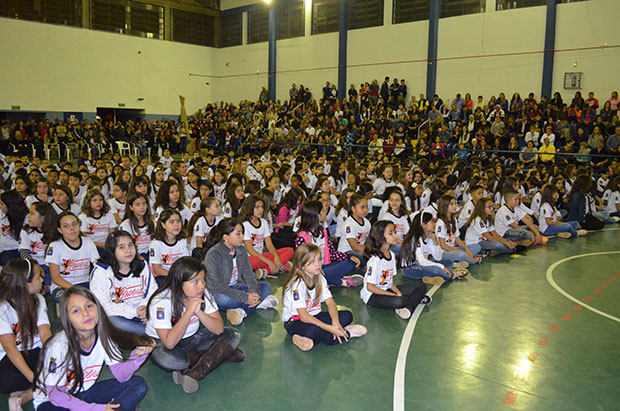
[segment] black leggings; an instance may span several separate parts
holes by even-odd
[[[390,295],[372,294],[368,301],[368,305],[378,308],[388,308],[392,309],[407,308],[412,312],[420,302],[426,294],[427,286],[422,283],[412,283],[410,284],[400,285],[398,287],[402,294],[402,297],[396,296],[395,294],[391,296]],[[387,292],[393,292],[392,290],[388,289]]]
[[[315,344],[321,343],[327,345],[334,345],[339,343],[332,333],[328,332],[313,324],[305,323],[299,320],[285,322],[284,326],[288,334],[293,335],[300,335],[312,339]],[[352,313],[347,310],[339,310],[338,315],[340,324],[343,328],[352,323],[353,319]],[[324,323],[332,325],[332,321],[329,312],[322,312],[314,316]]]
[[[0,393],[5,394],[9,394],[18,391],[24,391],[32,388],[32,383],[16,368],[7,355],[0,361]],[[34,372],[36,371],[38,361],[40,352],[40,347],[29,351],[22,351],[21,353],[30,369]]]

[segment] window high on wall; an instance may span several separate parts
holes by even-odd
[[[268,41],[269,21],[269,7],[264,7],[257,10],[248,12],[248,38],[247,40],[248,44]]]
[[[237,14],[219,18],[219,47],[226,47],[242,45],[242,14]]]
[[[14,19],[18,19],[70,26],[82,26],[82,0],[0,0],[0,16]]]
[[[392,23],[396,24],[417,21],[429,20],[429,0],[393,0],[393,12]]]
[[[286,4],[281,4],[276,6],[277,34],[277,38],[278,40],[304,36],[305,24],[305,9],[303,1],[297,1]]]
[[[496,0],[496,9],[497,11],[538,6],[543,6],[547,4],[546,0]],[[586,0],[555,0],[559,3],[569,3],[573,2],[588,1]]]
[[[471,14],[484,13],[486,8],[486,0],[440,0],[440,17],[451,17]]]
[[[143,37],[160,39],[164,39],[164,8],[159,6],[130,0],[92,0],[91,5],[91,26],[93,29],[128,34]]]
[[[215,17],[176,9],[172,9],[172,40],[192,44],[213,47],[215,46]]]
[[[384,0],[349,0],[349,29],[355,29],[379,26],[383,25],[384,7]]]
[[[340,4],[339,0],[312,0],[312,34],[320,34],[334,32],[339,32],[339,24]]]

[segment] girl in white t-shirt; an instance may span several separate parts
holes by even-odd
[[[183,203],[181,196],[181,192],[179,188],[179,184],[173,180],[166,180],[161,186],[157,194],[157,198],[155,204],[155,213],[153,217],[156,221],[160,218],[160,214],[167,208],[171,208],[177,210],[182,217],[182,225],[184,226],[188,223],[192,216],[190,209]]]
[[[430,296],[426,296],[426,284],[413,283],[397,286],[392,280],[397,273],[396,256],[388,249],[396,243],[397,238],[393,223],[385,220],[379,220],[373,224],[365,246],[364,256],[368,258],[367,269],[360,295],[365,304],[378,308],[395,309],[396,314],[403,319],[408,319],[418,304],[427,304],[431,302]]]
[[[43,270],[44,274],[44,283],[49,293],[49,287],[51,284],[51,277],[49,272],[49,268],[45,263],[46,251],[47,247],[54,237],[56,230],[56,214],[52,206],[46,202],[35,202],[30,207],[28,217],[28,224],[24,226],[20,234],[19,252],[22,258],[33,258]]]
[[[198,191],[194,197],[191,201],[190,206],[190,210],[193,214],[200,210],[202,201],[206,200],[205,199],[213,196],[213,187],[211,183],[207,180],[201,180],[198,185]]]
[[[253,270],[262,270],[258,277],[259,279],[264,278],[265,274],[274,274],[280,271],[286,271],[290,270],[290,261],[294,254],[293,248],[287,247],[276,249],[273,244],[271,238],[271,233],[267,221],[263,218],[264,208],[264,202],[256,194],[252,194],[244,201],[240,215],[240,220],[243,221],[244,233],[244,244],[249,255],[250,263]]]
[[[198,391],[200,380],[224,362],[243,362],[246,357],[245,352],[238,347],[242,335],[237,330],[224,327],[215,299],[206,285],[206,268],[200,261],[191,257],[183,257],[173,264],[165,281],[150,299],[147,308],[147,335],[161,342],[153,352],[151,358],[154,364],[168,372],[172,372],[174,382],[181,385],[186,394]]]
[[[111,212],[114,217],[117,224],[119,224],[123,221],[126,209],[126,205],[128,189],[129,185],[127,183],[120,181],[116,181],[113,186],[112,197],[108,202]]]
[[[615,176],[611,181],[608,186],[603,195],[603,199],[604,205],[603,213],[611,217],[620,217],[620,176]]]
[[[58,303],[64,290],[76,285],[88,287],[90,264],[96,262],[100,255],[93,241],[80,235],[80,221],[72,212],[62,212],[57,219],[57,232],[53,238],[57,239],[48,245],[45,261],[49,268],[52,281],[51,290],[52,299]]]
[[[90,289],[97,297],[113,325],[122,330],[140,335],[145,335],[146,321],[146,304],[157,288],[157,284],[148,264],[139,257],[133,237],[127,231],[117,230],[109,236],[106,242],[106,253],[95,265],[90,277]]]
[[[170,208],[166,208],[161,214],[156,225],[149,248],[149,261],[158,284],[161,285],[165,279],[173,263],[180,258],[186,256],[190,256],[185,237],[185,233],[183,229],[182,217],[178,210]]]
[[[388,204],[388,210],[379,216],[378,220],[384,220],[391,221],[394,225],[396,233],[398,239],[397,244],[391,247],[391,250],[398,256],[400,252],[402,242],[408,232],[410,227],[405,200],[404,196],[400,190],[394,190],[389,196],[387,200]]]
[[[460,238],[460,234],[456,220],[457,205],[456,198],[448,193],[439,198],[437,206],[437,220],[435,232],[438,242],[443,251],[443,258],[457,263],[454,267],[461,268],[465,268],[470,264],[479,263],[483,258],[477,255],[480,251],[480,246],[476,244],[468,246]]]
[[[366,264],[363,256],[365,244],[371,228],[370,222],[365,218],[368,213],[368,203],[366,199],[359,194],[354,194],[350,200],[350,216],[345,220],[343,232],[339,242],[338,251],[347,253],[360,259],[362,267]]]
[[[59,303],[59,329],[44,345],[41,354],[41,365],[35,378],[34,409],[103,409],[112,410],[114,406],[109,404],[112,400],[123,409],[130,410],[135,409],[146,394],[147,385],[143,378],[133,374],[147,358],[155,343],[152,339],[118,331],[115,327],[111,327],[109,319],[95,296],[86,287],[70,287]],[[113,385],[107,381],[97,382],[105,363],[116,380]],[[122,354],[119,347],[137,346],[126,360]]]
[[[215,170],[212,183],[215,197],[222,203],[225,201],[227,177],[225,170],[219,168]]]
[[[350,201],[351,197],[355,194],[355,191],[349,188],[342,189],[342,191],[335,209],[335,222],[336,224],[335,237],[340,238],[344,235],[345,228],[345,222],[349,216]]]
[[[38,202],[51,202],[51,197],[50,193],[49,182],[44,178],[40,178],[36,183],[35,189],[34,193],[26,197],[25,202],[28,209],[33,203]]]
[[[245,198],[245,193],[243,187],[240,183],[235,182],[230,184],[227,190],[226,199],[227,200],[224,204],[222,208],[222,214],[223,218],[237,218],[241,209],[242,204]]]
[[[152,222],[148,196],[138,191],[131,193],[127,201],[127,206],[124,221],[119,225],[119,229],[126,231],[131,235],[135,242],[138,254],[142,256],[148,263],[149,259],[149,247],[151,240],[152,233],[154,232],[154,223]]]
[[[71,191],[69,187],[60,185],[62,186],[58,186],[54,189],[52,205],[56,213],[59,214],[65,211],[69,211],[77,215],[80,213],[80,206],[73,202],[73,196]]]
[[[373,184],[373,188],[375,193],[377,197],[382,198],[386,188],[395,186],[399,183],[393,179],[393,169],[391,165],[387,164],[383,164],[380,169],[381,177],[375,180]]]
[[[0,194],[0,266],[4,266],[11,260],[20,256],[19,251],[19,245],[20,235],[28,210],[24,203],[22,198],[16,189]]]
[[[202,253],[202,247],[210,232],[222,219],[222,207],[216,197],[209,197],[202,200],[200,210],[194,214],[188,225],[187,230],[188,235],[191,239],[190,248],[190,254],[194,256],[194,251],[198,250],[196,257],[197,259]]]
[[[191,200],[195,197],[198,192],[200,179],[201,179],[200,172],[196,169],[192,169],[188,171],[187,179],[187,183],[184,188],[185,196],[185,201],[186,205],[190,206]]]
[[[495,230],[494,223],[495,215],[494,208],[495,206],[492,200],[483,198],[478,201],[470,218],[464,229],[466,229],[465,242],[470,248],[472,244],[477,244],[485,251],[494,251],[504,254],[512,254],[517,250],[518,244],[512,241],[506,239],[499,235]]]
[[[344,342],[348,342],[349,338],[364,336],[367,332],[366,327],[352,323],[354,318],[349,310],[339,310],[334,300],[322,271],[323,257],[320,248],[316,245],[310,243],[301,245],[296,251],[294,257],[290,275],[283,288],[283,309],[282,320],[287,333],[292,336],[293,343],[303,351],[307,351],[317,344],[333,345]],[[321,312],[321,306],[324,301],[328,309],[328,312]]]
[[[4,266],[0,278],[0,361],[0,393],[5,394],[20,392],[19,395],[9,398],[9,410],[21,410],[21,406],[31,400],[33,394],[32,385],[42,345],[51,335],[50,325],[45,300],[40,293],[43,277],[43,272],[37,263],[32,259],[14,259]]]
[[[581,236],[587,234],[586,230],[579,229],[579,222],[575,221],[562,222],[559,210],[555,206],[559,193],[557,187],[551,184],[544,184],[542,192],[539,220],[539,231],[544,235],[556,235],[561,238],[567,238]]]
[[[435,220],[431,213],[422,211],[413,218],[410,230],[403,242],[401,249],[401,253],[398,260],[398,265],[402,268],[403,276],[413,279],[422,279],[424,283],[434,285],[440,285],[446,281],[461,277],[467,274],[467,271],[452,270],[453,265],[452,261],[443,258],[443,253],[435,235]]]
[[[81,223],[80,228],[83,235],[93,241],[98,248],[103,249],[108,235],[117,227],[117,223],[110,210],[109,204],[105,200],[103,194],[98,190],[92,190],[86,193],[82,207],[82,212],[79,216]]]

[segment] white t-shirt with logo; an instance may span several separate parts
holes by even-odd
[[[194,222],[193,234],[191,238],[190,249],[190,253],[197,247],[196,242],[196,237],[201,237],[204,244],[210,232],[223,218],[219,216],[215,216],[214,223],[210,225],[205,217],[201,215],[201,217],[197,219],[195,223]]]
[[[464,205],[461,211],[457,220],[457,228],[462,229],[465,225],[472,214],[474,210],[475,206],[473,202],[474,201],[468,200]]]
[[[72,284],[77,284],[89,282],[90,266],[91,261],[94,264],[100,257],[97,248],[91,239],[80,237],[80,246],[73,248],[62,239],[52,242],[48,247],[45,259],[46,264],[54,264],[58,265],[61,278]],[[53,291],[60,286],[52,282],[51,289]]]
[[[318,301],[315,305],[316,292],[318,287],[316,284],[312,289],[308,288],[305,282],[301,279],[294,283],[284,290],[283,303],[283,308],[282,321],[287,322],[294,316],[299,316],[297,309],[305,309],[310,315],[315,316],[321,312],[321,304],[332,297],[327,281],[322,274],[317,277],[321,284],[322,291]]]
[[[147,305],[149,298],[153,295],[157,288],[157,284],[153,275],[150,270],[149,265],[145,263],[139,276],[136,277],[132,274],[119,280],[114,274],[112,268],[102,263],[98,262],[92,272],[90,282],[90,289],[98,298],[108,316],[121,316],[128,319],[132,319],[138,316],[136,312],[138,307]]]
[[[149,247],[151,240],[151,236],[148,231],[148,224],[138,228],[137,233],[134,229],[128,218],[119,224],[119,229],[126,231],[133,237],[136,245],[137,252],[140,254],[145,254],[149,252]]]
[[[22,351],[31,350],[42,346],[38,332],[33,337],[31,346],[27,347],[23,346],[22,334],[22,330],[18,315],[15,309],[6,301],[0,304],[0,335],[12,334],[14,338],[16,347],[18,351]],[[41,294],[36,294],[39,304],[38,303],[37,327],[47,324],[50,325],[49,319],[47,313],[47,308],[45,300]],[[0,360],[4,358],[6,353],[0,344]]]
[[[239,274],[236,256],[234,256],[232,262],[232,267],[231,278],[228,286],[232,286],[236,284],[238,280]]]
[[[561,216],[560,213],[556,208],[551,206],[550,204],[546,202],[540,206],[539,230],[542,234],[546,231],[549,226],[547,222],[547,218],[550,218],[554,222],[558,221],[558,218]]]
[[[618,212],[618,210],[617,205],[620,204],[620,191],[617,191],[611,192],[611,190],[606,190],[610,192],[607,199],[607,203],[605,207],[605,212],[609,214]]]
[[[83,213],[79,214],[79,218],[81,223],[80,227],[80,231],[86,235],[86,237],[95,242],[100,242],[105,243],[111,229],[118,227],[116,221],[112,213],[108,212],[98,218],[90,217]]]
[[[446,244],[452,247],[457,247],[456,243],[456,239],[459,238],[460,232],[457,226],[454,232],[450,232],[445,222],[441,219],[437,219],[435,231],[437,239],[444,239]]]
[[[175,209],[181,214],[182,220],[183,225],[185,226],[189,221],[193,215],[193,214],[189,208],[184,204],[183,204],[181,210]],[[160,214],[164,211],[164,207],[160,205],[155,211],[155,214],[154,221],[158,222]]]
[[[69,209],[66,210],[61,208],[58,204],[52,201],[51,204],[57,214],[59,214],[65,211],[69,211],[76,215],[77,217],[80,213],[80,206],[74,203],[70,205]]]
[[[43,233],[35,229],[30,230],[22,229],[20,236],[19,249],[24,249],[29,251],[32,258],[40,265],[44,265],[47,245],[42,241]]]
[[[161,268],[169,271],[172,264],[181,257],[190,256],[186,240],[184,239],[180,239],[173,244],[169,244],[163,241],[157,240],[152,240],[149,247],[149,264],[157,264],[161,265]]]
[[[159,338],[156,329],[167,329],[169,330],[173,328],[173,322],[176,322],[173,317],[171,295],[170,290],[166,290],[154,298],[149,305],[149,318],[146,327],[146,334],[151,337]],[[204,298],[204,310],[205,314],[210,314],[219,310],[215,299],[207,289],[205,289]],[[200,324],[199,316],[193,314],[182,338],[184,339],[193,335],[198,331]],[[184,307],[181,315],[187,310]]]
[[[494,222],[495,227],[498,234],[503,237],[506,232],[510,229],[512,229],[511,224],[519,222],[522,216],[514,210],[510,210],[506,205],[502,205],[496,214]]]
[[[340,238],[339,242],[338,251],[343,252],[347,252],[352,250],[352,249],[348,241],[349,238],[357,240],[360,245],[364,245],[368,236],[371,226],[370,222],[364,217],[363,221],[361,225],[354,217],[350,216],[345,221],[343,234]]]
[[[14,238],[10,230],[10,223],[7,215],[0,209],[0,225],[1,229],[0,236],[0,251],[17,250],[19,246],[18,240]]]
[[[381,220],[385,220],[390,221],[394,224],[395,230],[396,236],[397,234],[398,239],[402,240],[408,232],[410,225],[408,219],[408,215],[404,214],[399,217],[392,213],[392,211],[389,211],[383,215],[378,218]]]
[[[244,233],[244,241],[252,241],[252,246],[257,253],[262,254],[264,251],[264,242],[265,238],[270,237],[271,233],[269,226],[266,220],[260,217],[260,219],[258,227],[254,226],[250,221],[243,221]]]
[[[480,241],[487,240],[484,234],[495,230],[493,223],[488,223],[484,221],[479,217],[476,217],[468,227],[466,232],[465,241],[466,245],[473,244],[478,244]]]
[[[115,198],[111,198],[111,199],[107,201],[110,207],[110,211],[112,214],[117,213],[121,220],[124,218],[126,207],[126,203],[121,202]]]
[[[396,263],[396,256],[390,250],[390,260],[383,257],[373,256],[368,260],[366,274],[364,278],[364,283],[360,292],[361,298],[366,304],[373,293],[367,289],[367,284],[371,284],[383,290],[387,290],[393,286],[393,277],[397,274]]]
[[[63,390],[68,390],[76,383],[73,370],[69,360],[65,361],[67,354],[68,340],[63,330],[50,340],[43,362],[43,385],[58,387]],[[80,360],[83,373],[83,384],[82,388],[78,393],[86,391],[94,385],[100,374],[104,363],[111,366],[120,362],[115,359],[108,357],[98,336],[96,336],[95,342],[90,352],[80,354]],[[49,401],[48,396],[39,390],[34,391],[33,404],[35,409],[44,402]],[[119,351],[118,347],[112,345],[112,350],[118,353]]]

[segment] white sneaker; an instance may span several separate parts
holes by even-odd
[[[571,236],[571,234],[567,232],[561,232],[557,234],[558,237],[564,239],[569,239]]]
[[[276,307],[280,304],[278,298],[272,295],[269,295],[269,296],[259,304],[256,308],[259,309],[267,309]]]
[[[241,324],[243,320],[247,315],[245,311],[243,309],[239,308],[233,308],[235,309],[230,309],[226,311],[226,316],[229,321],[232,325],[237,325]]]
[[[467,268],[469,265],[470,264],[466,261],[461,261],[457,262],[454,262],[453,264],[453,268],[457,269],[458,268]]]
[[[396,314],[401,318],[404,319],[408,319],[411,317],[411,313],[409,309],[405,307],[406,308],[395,309]]]
[[[587,230],[583,229],[578,229],[577,231],[577,235],[580,236],[585,236],[588,232]]]
[[[351,324],[345,327],[344,327],[346,331],[348,331],[351,338],[354,338],[361,337],[367,333],[367,329],[365,326],[357,324]]]

